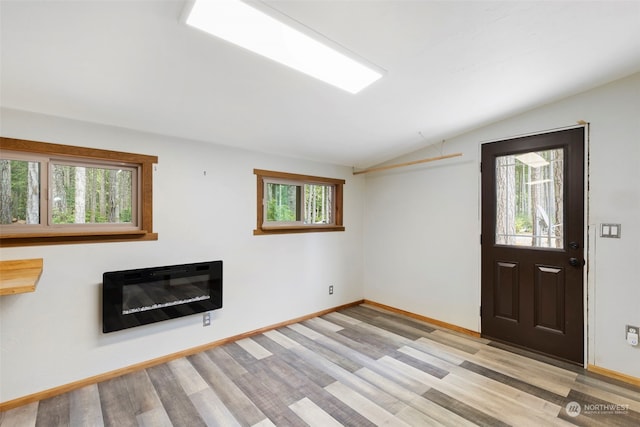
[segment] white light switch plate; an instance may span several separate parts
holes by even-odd
[[[601,223],[601,230],[600,237],[609,238],[620,238],[621,236],[621,224],[606,223],[608,224],[603,223],[602,225]]]

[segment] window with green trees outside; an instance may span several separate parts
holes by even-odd
[[[344,180],[329,178],[309,176],[269,171],[255,170],[258,180],[258,222],[255,234],[262,234],[292,232],[325,231],[343,231],[342,218],[342,187]]]
[[[151,156],[7,138],[1,138],[0,161],[0,245],[5,246],[134,240],[156,240],[158,235],[152,232],[152,165],[157,162],[157,157]]]

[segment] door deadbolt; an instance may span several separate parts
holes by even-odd
[[[577,258],[571,257],[573,258],[569,258],[569,263],[571,266],[578,267],[582,266],[586,263],[585,262],[584,260],[581,261]]]

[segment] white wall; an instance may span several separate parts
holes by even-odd
[[[640,325],[640,73],[601,87],[539,108],[449,140],[445,144],[445,153],[463,151],[464,157],[367,175],[366,189],[364,286],[366,298],[474,330],[480,331],[479,307],[480,301],[479,144],[484,142],[574,125],[580,119],[591,123],[590,160],[588,279],[586,284],[588,295],[588,363],[640,378],[640,347],[632,348],[624,342],[624,324]],[[605,239],[598,236],[598,225],[604,222],[622,223],[622,239]],[[404,161],[437,155],[439,151],[432,147],[395,160]]]
[[[9,110],[2,110],[2,136],[155,155],[159,161],[154,177],[154,231],[159,233],[159,241],[5,248],[1,250],[1,260],[43,257],[44,272],[35,293],[0,297],[0,403],[113,370],[346,303],[362,299],[362,227],[364,178],[353,176],[349,168],[226,148],[219,146]],[[202,327],[201,316],[197,315],[103,335],[100,314],[102,273],[107,271],[212,260],[224,260],[224,308],[212,312],[212,327]],[[255,179],[253,168],[347,179],[344,188],[344,221],[347,231],[273,236],[252,236],[256,220]],[[335,295],[328,296],[328,284],[335,286]]]

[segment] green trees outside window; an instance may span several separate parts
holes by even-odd
[[[0,224],[10,224],[14,223],[31,224],[40,224],[40,163],[27,161],[16,160],[0,159]]]
[[[52,192],[53,196],[52,221],[55,224],[115,223],[132,223],[132,211],[133,205],[132,180],[135,175],[135,170],[55,164],[53,168]]]
[[[332,224],[332,212],[333,186],[326,185],[308,184],[299,185],[276,183],[267,183],[267,210],[266,220],[269,222],[297,222],[301,221],[305,224]],[[305,198],[300,198],[303,193]]]
[[[1,159],[0,164],[0,224],[31,225],[47,223],[47,212],[41,213],[41,207],[48,202],[51,212],[51,224],[107,224],[132,223],[134,209],[134,185],[136,173],[135,168],[122,168],[76,165],[45,161],[17,160]],[[43,181],[42,169],[51,168],[51,179],[47,181],[50,188],[51,199],[41,204]]]

